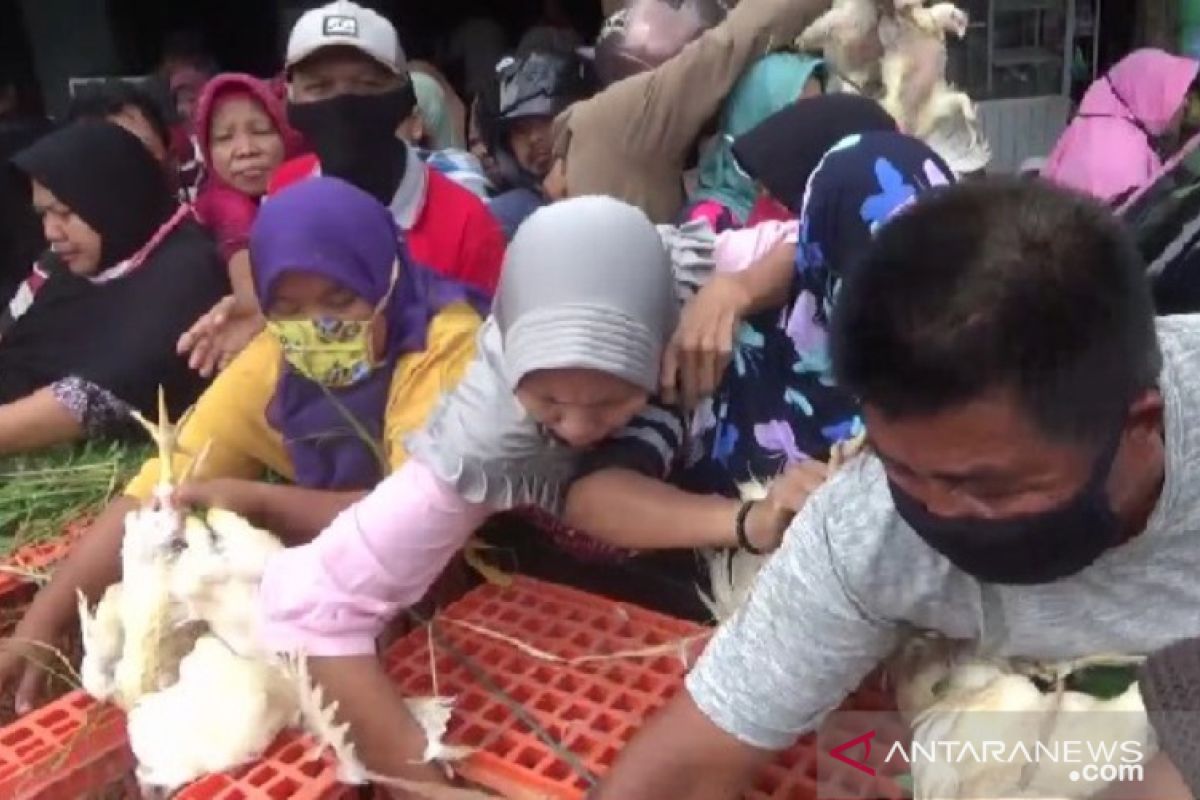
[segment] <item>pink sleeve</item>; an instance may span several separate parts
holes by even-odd
[[[718,235],[714,250],[714,256],[716,271],[724,273],[735,273],[744,270],[782,243],[796,244],[798,237],[799,223],[795,219],[786,222],[766,221],[754,227],[728,231]]]
[[[260,589],[260,611],[265,645],[278,652],[301,652],[318,658],[374,654],[376,637],[397,612],[419,601],[490,511],[487,507],[467,502],[418,461],[411,459],[361,501],[341,513],[333,523],[310,544],[280,552],[269,561]]]

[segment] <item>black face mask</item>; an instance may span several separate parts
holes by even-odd
[[[316,102],[288,104],[288,118],[293,127],[302,133],[320,161],[322,174],[342,179],[373,195],[386,205],[390,203],[404,176],[405,162],[402,143],[396,136],[397,127],[413,112],[416,97],[410,84],[385,93],[369,95],[347,94]]]
[[[958,568],[985,583],[1020,585],[1046,584],[1076,574],[1093,563],[1106,551],[1122,542],[1121,524],[1109,505],[1106,486],[1120,441],[1120,435],[1101,453],[1085,486],[1076,496],[1060,507],[1043,512],[1001,519],[947,518],[934,515],[920,502],[889,481],[890,490],[898,513],[928,545],[939,552]]]

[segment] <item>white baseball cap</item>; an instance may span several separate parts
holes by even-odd
[[[395,28],[390,21],[378,13],[348,0],[337,1],[305,12],[293,27],[289,37],[286,56],[286,68],[290,69],[319,50],[330,46],[343,46],[355,48],[398,75],[407,73],[406,59]]]

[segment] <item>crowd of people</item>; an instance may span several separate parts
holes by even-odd
[[[997,655],[1056,660],[1110,652],[1152,654],[1140,679],[1165,754],[1152,765],[1167,798],[1200,792],[1200,738],[1180,722],[1200,680],[1194,637],[1200,636],[1200,423],[1200,316],[1157,317],[1146,263],[1119,209],[1168,173],[1200,121],[1200,63],[1154,50],[1133,52],[1090,90],[1038,179],[958,175],[937,148],[906,133],[874,98],[827,92],[831,70],[818,54],[781,49],[830,5],[820,0],[633,1],[612,16],[592,49],[564,30],[537,28],[461,92],[434,64],[408,61],[394,26],[377,12],[343,0],[304,13],[291,32],[280,80],[183,68],[171,83],[172,110],[130,84],[112,83],[77,99],[61,127],[31,136],[11,161],[28,209],[5,209],[4,227],[16,234],[26,212],[40,217],[45,250],[34,260],[14,234],[0,277],[19,269],[0,319],[0,456],[123,432],[133,410],[153,418],[161,386],[174,417],[191,407],[179,439],[180,503],[233,510],[288,545],[268,564],[259,595],[263,638],[276,651],[304,653],[373,772],[441,783],[441,769],[418,763],[424,737],[377,659],[377,641],[400,612],[422,600],[475,531],[514,554],[520,570],[701,621],[711,613],[695,589],[715,579],[702,552],[770,554],[745,604],[722,624],[680,693],[630,744],[594,795],[605,800],[738,797],[772,755],[814,728],[915,628],[978,644]],[[37,654],[76,623],[78,593],[94,600],[118,579],[125,514],[153,499],[161,464],[152,458],[74,547],[0,651],[0,680],[16,688],[19,711],[37,702],[42,680]],[[867,451],[831,474],[831,454],[865,435]]]

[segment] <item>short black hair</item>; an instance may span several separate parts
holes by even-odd
[[[939,412],[998,390],[1010,390],[1041,432],[1053,440],[1090,444],[1113,431],[1139,393],[1156,385],[1162,365],[1146,268],[1126,230],[1108,209],[1089,199],[1038,180],[987,179],[933,192],[884,226],[862,259],[845,276],[831,320],[831,345],[836,377],[840,385],[887,416],[904,418]]]
[[[99,83],[84,85],[70,102],[66,118],[71,122],[81,119],[104,119],[130,107],[134,107],[145,117],[166,149],[170,149],[171,137],[163,107],[150,91],[122,79],[110,79]]]

